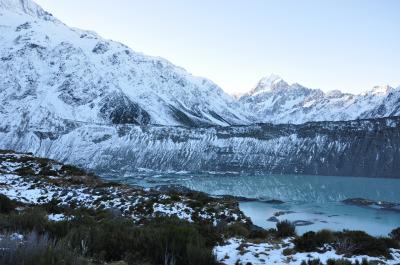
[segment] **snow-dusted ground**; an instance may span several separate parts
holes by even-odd
[[[67,216],[66,216],[63,214],[49,214],[48,216],[48,220],[51,221],[57,222],[71,219],[73,217]]]
[[[22,234],[16,233],[12,233],[8,235],[1,235],[0,233],[0,241],[4,239],[15,240],[15,241],[19,241],[23,240],[24,236]]]
[[[304,253],[297,253],[289,255],[284,255],[283,252],[286,249],[290,249],[294,247],[289,238],[280,243],[260,243],[258,244],[247,242],[237,238],[232,238],[227,240],[224,245],[219,245],[214,248],[214,253],[219,261],[227,265],[235,265],[237,261],[242,262],[239,264],[245,264],[249,262],[254,265],[269,264],[283,264],[300,265],[302,260],[317,259],[324,263],[329,259],[337,259],[346,258],[342,255],[336,254],[334,250],[329,250],[323,253],[312,252]],[[392,265],[400,263],[400,250],[391,249],[391,253],[394,259],[377,258],[366,256],[354,256],[347,259],[353,262],[357,260],[361,262],[363,258],[372,261],[378,261],[383,264]]]
[[[0,193],[20,202],[28,204],[43,204],[57,199],[59,205],[64,205],[68,206],[73,204],[79,207],[95,209],[109,209],[114,210],[137,221],[157,216],[176,216],[181,219],[191,222],[195,220],[206,220],[216,225],[219,221],[225,220],[229,222],[236,221],[245,221],[245,217],[239,210],[237,205],[230,201],[212,200],[201,206],[190,207],[190,203],[196,200],[189,196],[181,195],[173,199],[170,195],[154,190],[147,190],[104,183],[97,179],[83,174],[69,173],[65,166],[55,161],[44,159],[40,159],[28,154],[17,154],[9,152],[0,152]],[[50,215],[48,220],[57,221],[69,218],[62,215]]]

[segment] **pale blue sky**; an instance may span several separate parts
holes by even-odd
[[[400,85],[400,0],[277,0],[273,1],[265,0],[125,0],[36,0],[40,5],[70,26],[94,30],[103,36],[126,44],[135,50],[151,55],[163,57],[195,74],[211,79],[228,92],[234,93],[247,91],[256,84],[260,78],[270,73],[278,74],[289,82],[297,82],[306,86],[326,90],[338,89],[355,93],[364,91],[377,84],[389,84],[396,87]]]

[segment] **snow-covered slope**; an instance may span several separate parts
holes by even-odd
[[[40,18],[44,18],[44,20],[47,16],[50,19],[51,15],[45,11],[38,5],[34,2],[29,0],[0,0],[0,9],[2,10],[6,10],[14,12],[20,14],[26,14],[35,17]]]
[[[331,121],[352,120],[366,118],[376,118],[400,115],[400,87],[396,89],[389,86],[376,86],[372,90],[358,95],[354,95],[337,91],[333,91],[326,93],[318,89],[312,89],[304,87],[296,83],[290,85],[277,75],[270,75],[260,80],[256,87],[241,97],[240,100],[248,111],[255,113],[259,122],[286,123],[292,123],[299,124],[311,121]]]
[[[69,28],[30,0],[0,0],[0,113],[1,125],[22,126],[28,122],[37,124],[53,122],[57,119],[67,119],[75,121],[106,124],[121,124],[125,123],[140,124],[187,125],[192,126],[242,124],[248,122],[247,114],[240,110],[238,103],[209,80],[193,76],[182,69],[161,58],[150,57],[133,51],[123,44],[104,39],[92,32]]]

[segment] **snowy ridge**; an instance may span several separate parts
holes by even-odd
[[[351,120],[367,118],[376,118],[394,116],[400,115],[400,87],[395,89],[387,85],[383,86],[377,86],[367,92],[357,95],[342,92],[337,90],[325,93],[321,90],[307,88],[297,84],[290,85],[277,75],[272,75],[261,79],[254,89],[244,95],[239,99],[248,111],[255,114],[259,122],[284,123],[290,123],[299,124],[311,121],[332,121]]]
[[[30,15],[30,16],[39,18],[50,17],[51,15],[45,11],[38,5],[34,2],[30,0],[0,0],[0,11],[3,10],[12,11],[21,14],[25,14]]]

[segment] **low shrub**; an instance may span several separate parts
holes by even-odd
[[[310,252],[315,251],[318,246],[319,248],[319,246],[316,241],[315,236],[315,232],[311,231],[310,232],[304,233],[302,236],[295,238],[294,242],[296,250],[302,252]]]
[[[323,263],[318,259],[313,259],[311,260],[306,260],[308,261],[303,260],[301,263],[301,265],[323,265]]]
[[[361,255],[366,255],[376,257],[385,257],[390,258],[391,256],[389,249],[398,247],[398,242],[390,238],[377,238],[369,235],[362,231],[353,231],[333,232],[326,230],[322,230],[318,232],[308,232],[294,239],[295,249],[300,252],[310,252],[317,251],[325,245],[327,244],[332,246],[338,254],[342,254],[346,256]]]
[[[139,251],[143,251],[143,256],[150,258],[155,264],[174,264],[170,262],[174,260],[176,265],[183,264],[195,265],[208,264],[217,264],[211,250],[212,246],[207,246],[207,241],[201,233],[198,226],[175,218],[159,218],[151,221],[142,228],[137,243],[137,248]]]
[[[286,220],[283,220],[285,221],[281,221],[276,224],[277,231],[276,233],[278,237],[282,237],[282,238],[296,236],[295,227],[290,221]]]
[[[33,207],[35,208],[30,208],[22,212],[14,212],[8,215],[2,216],[0,217],[1,229],[8,231],[15,231],[26,232],[37,231],[41,233],[45,231],[45,228],[48,221],[46,212],[42,209],[38,207]]]
[[[383,241],[387,248],[392,248],[399,249],[400,247],[400,241],[394,239],[390,237],[379,237],[378,239],[382,241]]]
[[[39,175],[44,176],[58,176],[58,172],[51,167],[51,165],[47,165],[45,166],[40,168]]]
[[[0,213],[5,214],[7,214],[11,212],[15,209],[16,206],[14,202],[5,195],[1,194],[0,195]]]
[[[119,218],[101,220],[90,227],[84,226],[72,228],[66,237],[66,242],[82,255],[99,259],[111,262],[125,259],[130,264],[135,264],[134,261],[149,262],[156,264],[191,264],[195,265],[210,264],[215,264],[214,258],[211,251],[211,246],[207,246],[207,241],[200,232],[202,230],[196,225],[172,218],[158,218],[147,223],[143,226],[138,227],[130,220]]]
[[[363,231],[348,231],[344,230],[346,231],[336,233],[336,241],[334,245],[335,249],[339,254],[343,254],[347,256],[358,255],[365,255],[377,257],[382,256],[390,258],[391,256],[387,243],[384,239],[374,237],[369,235]]]
[[[271,237],[271,233],[268,231],[264,229],[252,229],[254,230],[250,230],[250,234],[248,236],[249,239],[266,239],[270,237]]]
[[[352,265],[352,262],[348,260],[344,259],[336,259],[338,260],[333,259],[329,259],[329,261],[328,259],[326,265]]]
[[[59,206],[60,200],[53,199],[48,202],[44,204],[41,205],[41,207],[45,209],[48,213],[59,214],[66,210],[64,209]]]
[[[32,207],[20,212],[13,212],[7,215],[0,215],[0,226],[4,231],[26,233],[36,230],[38,235],[46,236],[48,246],[30,250],[32,248],[19,248],[13,252],[8,252],[7,257],[3,256],[3,260],[8,259],[20,252],[23,259],[23,264],[18,260],[12,260],[8,263],[4,262],[0,264],[7,264],[30,265],[30,259],[38,260],[37,264],[85,264],[83,263],[70,263],[68,255],[71,253],[85,257],[103,262],[114,262],[124,260],[130,265],[139,264],[172,264],[181,265],[185,264],[196,265],[217,264],[212,253],[212,248],[221,237],[210,224],[202,226],[173,218],[164,217],[150,220],[139,226],[134,224],[132,220],[116,216],[104,211],[94,211],[82,209],[76,210],[70,210],[74,218],[65,221],[55,222],[49,221],[43,208],[37,207]],[[48,263],[47,258],[52,259],[55,263]],[[58,259],[65,256],[65,262]],[[43,260],[38,257],[44,256]]]
[[[250,232],[246,225],[240,222],[234,222],[236,223],[228,224],[224,227],[224,229],[223,234],[227,237],[240,237],[245,238],[249,237],[250,233]]]
[[[202,208],[208,204],[209,203],[213,201],[213,198],[201,192],[191,192],[186,195],[191,199],[187,202],[187,203],[189,207],[194,208]]]
[[[317,251],[319,247],[320,248],[321,248],[326,244],[331,244],[335,241],[335,237],[331,231],[327,230],[320,230],[322,231],[315,232],[311,231],[306,233],[299,237],[295,238],[294,242],[296,250],[302,252],[308,252]]]
[[[61,167],[61,171],[68,175],[72,175],[81,176],[87,175],[87,173],[83,170],[75,166],[66,164]]]
[[[391,238],[397,241],[400,241],[400,227],[397,228],[392,230],[389,235],[390,237]]]
[[[282,252],[283,255],[285,256],[294,255],[296,252],[296,250],[292,248],[285,248]]]
[[[34,169],[33,171],[32,167],[28,166],[26,167],[22,167],[15,170],[15,173],[21,176],[34,176],[35,174]]]
[[[353,263],[350,261],[346,259],[328,259],[326,264],[329,265],[376,265],[376,262],[370,262],[366,259],[363,259],[361,262],[361,263],[357,260]]]
[[[73,228],[71,230],[66,237],[66,241],[77,251],[83,255],[95,257],[102,260],[111,261],[119,260],[123,259],[129,246],[133,239],[134,232],[134,228],[131,224],[124,220],[119,219],[117,220],[106,220],[90,227],[84,226]]]
[[[345,259],[328,259],[326,265],[375,265],[378,263],[371,261],[370,263],[367,259],[363,259],[361,263],[357,260],[353,263],[349,260]],[[325,265],[318,259],[313,259],[305,261],[304,259],[301,263],[301,265]]]
[[[86,260],[70,250],[66,245],[60,242],[56,243],[52,241],[46,236],[35,233],[30,233],[23,241],[8,239],[4,239],[0,241],[0,264],[15,265],[57,265],[61,264],[66,265],[85,265],[89,264]]]

